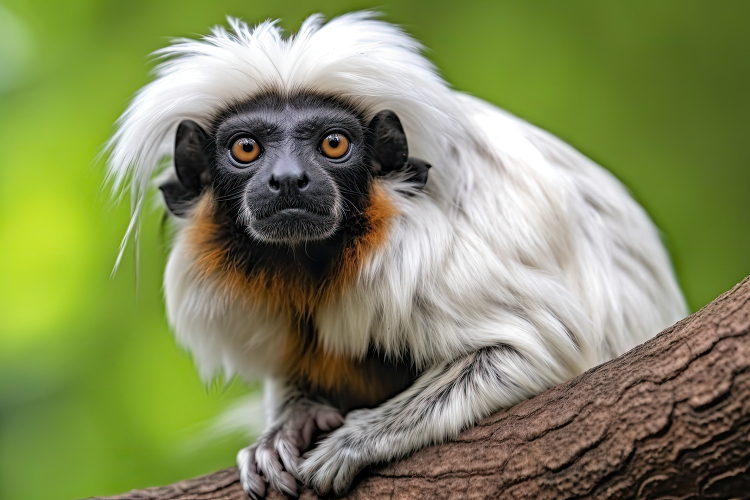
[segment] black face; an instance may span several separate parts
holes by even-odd
[[[168,208],[176,216],[185,216],[204,188],[210,186],[221,210],[239,231],[258,244],[287,245],[293,246],[335,238],[347,221],[363,210],[372,177],[395,171],[406,172],[414,187],[421,188],[426,181],[429,164],[409,157],[405,134],[396,115],[389,111],[380,112],[367,125],[354,108],[336,99],[307,94],[286,99],[270,94],[230,109],[215,118],[210,136],[193,121],[182,122],[177,130],[174,159],[177,178],[161,185]]]
[[[235,203],[229,207],[248,234],[264,243],[295,244],[326,239],[332,236],[342,222],[347,204],[361,205],[360,196],[366,192],[372,174],[365,145],[365,129],[360,118],[352,111],[337,103],[313,97],[285,100],[269,97],[242,106],[217,120],[215,131],[215,164],[212,170],[214,189],[217,199],[232,199]]]

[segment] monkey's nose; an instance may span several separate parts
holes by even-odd
[[[269,187],[272,192],[281,195],[294,195],[305,189],[309,183],[309,179],[306,173],[302,172],[296,175],[292,174],[287,175],[281,174],[283,175],[272,174],[269,180]]]
[[[274,164],[268,181],[268,185],[271,192],[278,196],[294,196],[299,194],[308,187],[310,180],[305,170],[296,158],[288,156],[281,158]]]

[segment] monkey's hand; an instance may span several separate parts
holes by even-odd
[[[376,424],[378,409],[371,410],[356,410],[347,414],[345,425],[333,432],[323,440],[312,450],[303,455],[303,460],[299,467],[299,478],[307,486],[314,489],[319,495],[325,495],[332,490],[336,495],[341,496],[347,491],[356,475],[368,465],[377,460],[370,452],[371,444],[367,438],[369,434],[368,426]]]
[[[298,469],[301,454],[309,448],[314,433],[318,431],[329,432],[341,426],[344,420],[339,411],[331,407],[306,400],[300,400],[284,409],[274,423],[268,427],[254,444],[239,451],[237,461],[243,488],[252,499],[262,499],[265,495],[267,482],[271,488],[288,495],[298,496],[295,478],[299,478]]]

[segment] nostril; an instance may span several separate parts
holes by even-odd
[[[272,191],[279,191],[280,189],[280,183],[276,180],[274,176],[271,176],[270,180],[269,181],[269,185]]]
[[[301,178],[297,181],[297,185],[299,189],[303,189],[308,185],[309,181],[309,180],[306,174],[304,174],[302,178]]]

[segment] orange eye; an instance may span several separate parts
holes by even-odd
[[[260,154],[261,150],[259,145],[256,141],[249,137],[243,137],[236,140],[231,147],[231,154],[235,161],[245,164],[245,163],[249,163],[257,159]]]
[[[322,153],[329,158],[336,159],[343,157],[349,151],[349,141],[343,134],[333,133],[324,138],[320,146]]]

